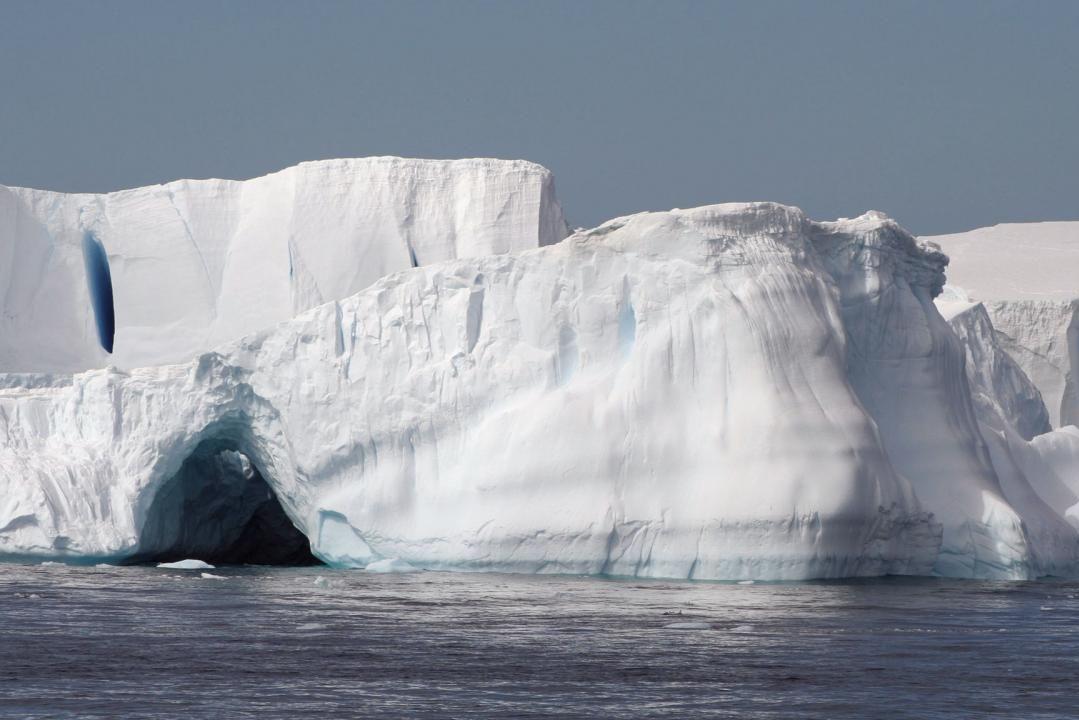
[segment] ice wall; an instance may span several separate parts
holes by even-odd
[[[369,158],[310,162],[250,181],[188,180],[101,195],[67,194],[0,186],[0,372],[68,372],[109,365],[128,368],[189,360],[197,353],[274,324],[320,304],[349,296],[391,272],[456,258],[520,251],[557,242],[568,234],[548,170],[525,161]]]

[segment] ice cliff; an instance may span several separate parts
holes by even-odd
[[[529,162],[476,159],[447,161],[371,158],[310,162],[246,182],[219,180],[183,181],[102,195],[68,194],[0,186],[0,372],[72,372],[109,365],[128,368],[184,361],[210,348],[281,321],[323,303],[347,297],[394,271],[456,258],[519,251],[556,242],[568,235],[549,171]]]
[[[344,568],[391,560],[421,568],[558,572],[710,579],[791,579],[895,573],[1020,578],[1070,570],[1079,536],[1063,518],[1074,488],[1060,478],[1072,455],[1066,442],[1043,450],[1025,436],[1045,428],[1029,380],[1001,356],[991,326],[974,325],[965,338],[937,310],[947,257],[878,213],[831,223],[813,222],[796,209],[768,203],[722,205],[622,217],[564,239],[547,172],[527,164],[495,164],[442,164],[443,188],[469,185],[452,174],[520,172],[503,187],[501,209],[480,220],[436,209],[404,246],[439,249],[441,256],[419,253],[379,279],[359,274],[367,253],[387,264],[415,190],[411,171],[392,175],[382,197],[354,219],[352,238],[385,237],[390,250],[366,244],[325,265],[335,278],[353,278],[280,310],[282,322],[236,339],[172,338],[163,330],[148,347],[184,362],[68,373],[0,375],[0,555],[85,559],[168,559],[193,554],[248,560],[258,538],[277,538],[290,559],[307,553]],[[358,177],[308,189],[331,217],[335,188],[370,177],[370,164],[409,168],[407,160],[328,165],[364,169]],[[108,234],[96,230],[116,288],[123,282]],[[93,275],[80,236],[69,266]],[[396,217],[395,233],[369,236],[366,224]],[[116,292],[116,354],[121,353],[123,301]],[[100,345],[96,326],[84,312],[81,337]],[[78,297],[92,312],[93,284],[83,279]],[[238,296],[226,295],[234,313],[253,310]],[[40,329],[36,352],[48,355],[49,337]],[[484,246],[467,233],[488,230]],[[20,310],[8,322],[29,326]]]

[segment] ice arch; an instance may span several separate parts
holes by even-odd
[[[248,455],[241,451],[245,444],[226,433],[212,434],[201,441],[183,462],[179,470],[160,485],[147,508],[139,536],[138,552],[130,559],[132,563],[162,562],[195,557],[214,564],[307,565],[321,564],[312,553],[308,539],[292,522],[271,486]]]

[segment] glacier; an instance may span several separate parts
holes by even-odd
[[[259,181],[187,181],[118,195],[179,216],[164,187],[183,194],[186,229],[165,243],[172,222],[108,209],[115,196],[67,196],[12,189],[14,219],[0,238],[11,259],[42,243],[50,260],[31,265],[37,279],[62,273],[63,303],[26,291],[20,274],[8,272],[0,385],[0,557],[85,561],[266,560],[260,548],[282,546],[293,562],[309,556],[336,567],[399,567],[767,581],[909,573],[1014,579],[1075,572],[1079,533],[1071,522],[1079,431],[1055,430],[1038,389],[1002,343],[983,305],[944,292],[947,255],[878,212],[835,222],[813,222],[798,209],[765,202],[633,214],[569,236],[546,169],[514,161],[423,161],[380,159],[306,164]],[[99,288],[83,245],[87,234],[103,249],[115,294],[115,345],[110,356],[101,343]],[[164,286],[149,299],[163,315],[142,325],[126,309],[171,262],[176,264],[180,294]],[[202,263],[207,277],[243,276],[262,295],[240,290],[187,294]],[[257,221],[264,240],[242,230]]]

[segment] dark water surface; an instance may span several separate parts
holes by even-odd
[[[0,717],[284,718],[375,717],[425,718],[664,717],[810,718],[1076,718],[1079,713],[1079,582],[998,583],[897,579],[860,582],[743,585],[445,573],[380,575],[315,568],[277,569],[246,567],[213,570],[226,579],[203,578],[198,571],[5,565],[0,567]]]

